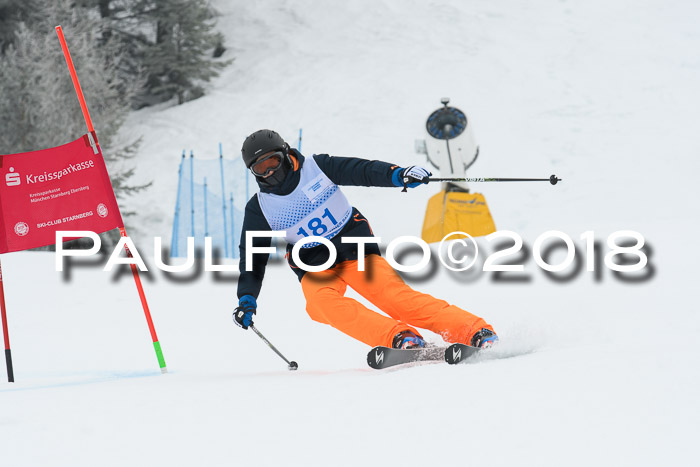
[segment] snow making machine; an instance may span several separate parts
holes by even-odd
[[[427,137],[415,141],[416,152],[426,155],[430,164],[439,171],[440,178],[464,178],[467,171],[475,162],[479,154],[479,148],[475,141],[471,124],[464,112],[457,108],[449,106],[449,98],[442,98],[441,102],[443,106],[431,113],[426,122]],[[422,231],[422,239],[429,243],[438,242],[451,232],[464,232],[474,237],[487,235],[497,230],[483,194],[471,192],[466,182],[443,182],[439,193],[430,198],[426,211]],[[465,235],[450,236],[452,240]]]

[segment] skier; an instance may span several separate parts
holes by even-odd
[[[287,144],[279,134],[271,130],[259,130],[246,138],[242,147],[242,159],[255,177],[260,189],[248,202],[245,211],[240,244],[240,276],[238,286],[239,305],[233,313],[234,322],[245,330],[252,324],[269,254],[252,255],[252,271],[246,271],[246,231],[286,230],[287,261],[300,280],[309,316],[315,321],[330,325],[348,335],[371,346],[384,346],[403,349],[425,347],[426,343],[415,326],[438,333],[447,343],[462,343],[482,348],[490,346],[499,339],[491,326],[481,318],[444,301],[410,289],[382,256],[376,243],[365,243],[365,271],[358,271],[358,243],[341,243],[342,237],[373,237],[373,232],[366,218],[348,202],[337,185],[389,187],[407,186],[413,188],[421,184],[424,177],[431,175],[426,169],[415,166],[404,168],[384,162],[319,154],[307,158]],[[337,257],[332,267],[320,272],[307,272],[293,263],[291,246],[306,236],[322,236],[331,241],[337,252]],[[299,258],[307,265],[322,265],[329,259],[329,249],[319,243],[308,243],[300,249]],[[348,285],[389,316],[385,316],[369,309],[357,301],[344,296]],[[257,237],[252,242],[254,247],[270,247],[271,238]]]

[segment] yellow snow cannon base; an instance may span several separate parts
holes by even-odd
[[[447,234],[458,231],[466,232],[473,237],[487,235],[496,231],[495,225],[484,196],[480,193],[471,193],[452,191],[442,191],[430,198],[426,210],[422,232],[422,239],[428,243],[440,242]],[[455,235],[450,237],[450,240],[464,238],[464,235]]]

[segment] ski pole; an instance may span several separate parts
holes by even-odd
[[[421,182],[425,184],[432,182],[475,182],[473,183],[482,182],[514,182],[537,181],[547,181],[554,185],[563,180],[555,175],[552,175],[548,178],[493,178],[477,177],[455,178],[439,178],[425,177]],[[402,192],[407,191],[407,185],[409,181],[406,176],[403,181],[404,185]]]
[[[298,369],[298,364],[294,361],[290,361],[281,354],[274,345],[273,345],[259,332],[255,326],[251,324],[249,327],[251,329],[260,337],[265,344],[266,344],[278,355],[288,364],[288,369],[292,371]]]
[[[552,185],[556,185],[561,179],[556,177],[556,175],[552,175],[548,178],[486,178],[482,177],[462,178],[428,178],[426,182],[441,182],[445,181],[447,182],[451,181],[458,182],[510,182],[539,181],[549,181]]]

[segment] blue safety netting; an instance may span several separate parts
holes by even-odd
[[[180,165],[178,189],[171,242],[171,257],[187,257],[187,237],[194,237],[195,249],[204,249],[204,237],[211,237],[213,251],[226,258],[239,258],[238,249],[245,205],[253,192],[257,190],[257,185],[250,175],[240,157],[233,159],[220,158],[208,159],[195,157],[192,153],[187,157],[183,154]]]

